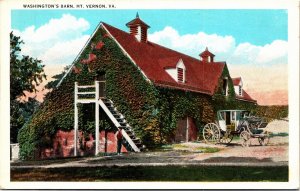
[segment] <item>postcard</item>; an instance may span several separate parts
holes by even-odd
[[[164,189],[299,189],[299,2],[251,1],[198,1],[194,0],[116,1],[111,0],[95,1],[46,1],[0,1],[1,33],[1,84],[0,88],[1,114],[1,160],[0,187],[7,189]]]

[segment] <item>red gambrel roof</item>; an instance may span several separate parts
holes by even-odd
[[[238,86],[239,85],[241,81],[241,77],[236,77],[238,78],[232,78],[233,84],[234,86]]]
[[[173,88],[213,95],[218,85],[218,80],[221,75],[226,63],[224,62],[213,62],[209,63],[203,62],[197,59],[148,41],[147,43],[141,43],[136,40],[136,38],[128,33],[109,25],[105,23],[101,23],[107,31],[129,55],[136,64],[143,72],[148,79],[158,86]],[[186,68],[186,83],[178,83],[164,70],[167,68],[175,68],[181,58]]]

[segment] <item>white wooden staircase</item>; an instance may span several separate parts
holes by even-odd
[[[112,101],[106,98],[102,94],[102,98],[99,94],[99,83],[105,83],[105,81],[95,81],[95,85],[79,86],[77,82],[75,82],[74,103],[74,131],[75,129],[74,138],[74,145],[74,156],[77,156],[78,146],[78,111],[77,104],[80,103],[84,104],[89,103],[95,103],[95,128],[96,130],[95,137],[96,142],[95,153],[96,156],[99,152],[99,106],[100,106],[112,122],[117,129],[122,129],[122,133],[123,137],[126,141],[125,147],[130,151],[139,152],[145,147],[142,143],[140,139],[136,137],[133,130],[126,120],[124,116],[120,113],[114,105]]]

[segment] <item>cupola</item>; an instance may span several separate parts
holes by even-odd
[[[126,25],[130,30],[130,34],[136,37],[136,39],[140,42],[147,42],[147,31],[150,26],[149,26],[144,22],[140,19],[138,14],[137,12],[136,18],[126,24]]]
[[[206,46],[205,52],[204,50],[203,52],[199,54],[201,60],[205,62],[214,62],[214,57],[215,55],[210,52]]]

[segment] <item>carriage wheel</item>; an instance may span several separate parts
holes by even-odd
[[[268,144],[269,142],[269,133],[268,132],[264,134],[267,134],[263,137],[259,137],[258,140],[260,144],[260,145],[264,146]]]
[[[240,140],[243,147],[248,147],[250,144],[250,139],[251,137],[249,132],[244,130],[244,132],[243,130],[240,134]]]
[[[209,142],[216,143],[220,141],[220,132],[219,128],[216,124],[212,123],[209,123],[205,125],[203,131],[203,137],[205,141],[205,142]]]
[[[233,134],[229,133],[231,132],[226,131],[226,132],[222,138],[220,140],[221,143],[223,143],[227,144],[231,142],[233,138]]]

